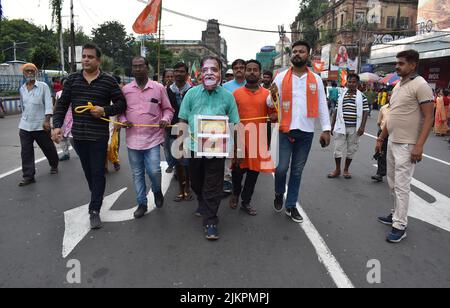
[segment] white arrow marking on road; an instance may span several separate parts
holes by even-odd
[[[65,222],[65,230],[63,242],[62,254],[63,258],[67,257],[90,231],[89,212],[88,214],[89,205],[83,205],[83,206],[64,212]],[[100,215],[103,222],[109,223],[124,222],[134,220],[133,214],[137,207],[131,209],[125,210],[112,211],[111,209],[116,202],[127,189],[128,188],[124,188],[104,198],[102,209]],[[174,174],[168,174],[162,171],[162,189],[164,196],[167,192]],[[156,208],[152,191],[150,191],[148,195],[149,205],[149,214]],[[168,167],[166,162],[160,164],[163,171]]]
[[[408,216],[430,224],[447,231],[450,232],[450,198],[449,198],[423,183],[413,178],[411,184],[415,186],[433,197],[437,201],[430,203],[417,195],[416,193],[412,192],[410,194],[410,206]],[[374,167],[379,168],[375,164]]]
[[[432,196],[437,200],[432,203],[427,202],[421,198],[415,193],[411,192],[410,201],[410,205],[409,216],[415,218],[433,225],[449,232],[450,232],[450,198],[438,192],[430,187],[419,181],[413,178],[412,184]]]

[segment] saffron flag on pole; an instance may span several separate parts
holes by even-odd
[[[145,8],[136,20],[133,26],[134,32],[138,34],[150,34],[158,32],[158,26],[159,16],[161,8],[161,4],[162,0],[149,0],[149,2]]]

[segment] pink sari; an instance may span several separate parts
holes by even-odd
[[[449,107],[444,105],[444,101],[443,97],[438,97],[436,102],[436,106],[435,127],[435,134],[438,135],[445,135],[447,134],[449,129],[447,121],[447,116],[449,109]]]

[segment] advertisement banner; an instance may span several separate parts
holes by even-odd
[[[434,31],[442,30],[450,28],[450,6],[448,0],[419,0],[418,11],[418,27],[419,25],[418,33],[421,34]]]

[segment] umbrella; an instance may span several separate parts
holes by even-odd
[[[373,73],[364,73],[359,75],[361,82],[369,83],[373,83],[378,81],[382,78],[377,75]]]
[[[388,85],[393,85],[401,81],[401,78],[396,74],[398,73],[393,73],[389,74],[380,81],[380,83]]]

